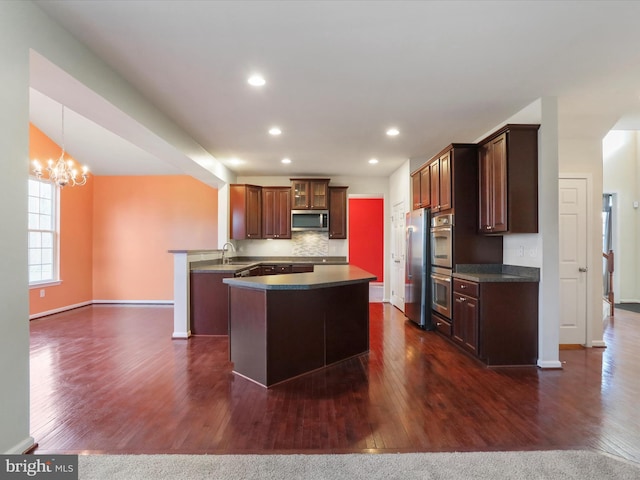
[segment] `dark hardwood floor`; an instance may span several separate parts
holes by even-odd
[[[596,449],[640,462],[640,417],[637,405],[640,394],[640,315],[620,310],[605,332],[608,348],[561,351],[562,370],[540,370],[536,368],[487,369],[432,332],[422,332],[407,321],[401,312],[387,304],[370,304],[371,332],[369,353],[285,383],[268,390],[231,373],[227,337],[193,337],[189,340],[171,340],[173,307],[92,305],[31,322],[31,431],[39,446],[35,453],[278,453],[477,451],[552,449]]]

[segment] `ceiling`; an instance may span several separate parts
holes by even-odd
[[[212,155],[240,175],[387,176],[409,158],[430,157],[451,142],[471,142],[536,99],[545,96],[569,97],[576,92],[587,97],[603,84],[628,99],[628,114],[621,121],[622,128],[640,128],[640,75],[635,66],[640,65],[640,2],[436,1],[258,1],[76,1],[42,0],[35,3],[100,57]],[[98,122],[67,109],[65,116],[65,140],[67,151],[99,175],[180,173],[180,168],[157,159],[152,153],[99,126]],[[32,89],[31,121],[56,141],[61,138],[61,99],[51,98]],[[260,88],[249,86],[246,79],[257,71],[265,77],[267,84]],[[283,133],[276,137],[267,134],[270,127],[278,125]],[[384,133],[392,125],[401,131],[395,138]],[[284,157],[292,159],[288,166],[279,162]]]

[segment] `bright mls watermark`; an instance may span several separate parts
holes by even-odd
[[[54,455],[50,456],[34,455],[0,455],[0,480],[27,479],[72,480],[78,480],[78,455]]]

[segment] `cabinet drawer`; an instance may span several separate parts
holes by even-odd
[[[432,320],[437,330],[438,331],[448,337],[452,337],[452,324],[448,321],[438,316],[432,315]]]
[[[275,265],[262,265],[261,268],[261,274],[264,275],[272,275],[277,274]]]
[[[299,273],[312,272],[314,271],[314,267],[311,263],[310,265],[292,265],[292,273]]]
[[[473,297],[479,297],[479,284],[474,282],[454,278],[453,285],[453,289],[455,293],[459,293]]]

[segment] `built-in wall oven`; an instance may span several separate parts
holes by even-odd
[[[451,269],[453,266],[453,224],[454,219],[453,214],[445,214],[432,217],[431,222],[430,236],[431,254],[431,265],[437,267],[442,267]]]
[[[431,298],[432,309],[447,319],[451,319],[452,315],[452,284],[451,269],[433,267],[431,271]]]

